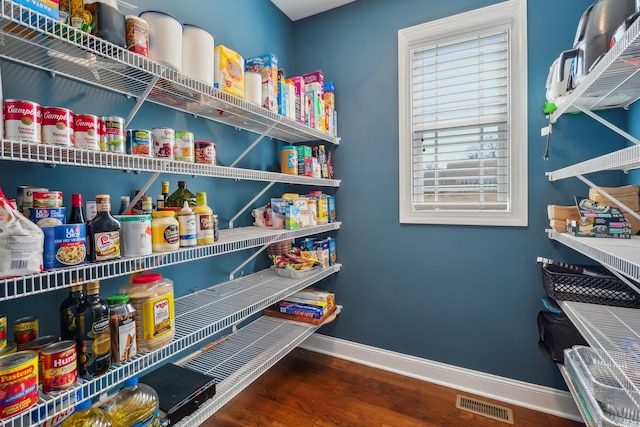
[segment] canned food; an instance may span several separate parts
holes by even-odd
[[[9,99],[4,102],[5,138],[22,141],[37,142],[41,142],[42,128],[42,118],[40,105],[34,102],[22,100]]]
[[[18,187],[18,200],[17,202],[18,208],[24,215],[28,216],[33,205],[33,196],[34,192],[41,192],[48,191],[48,188],[32,187]]]
[[[33,351],[23,351],[15,353],[9,354],[0,357],[0,418],[7,418],[24,411],[37,402],[38,398],[38,354]]]
[[[73,385],[77,379],[77,358],[76,345],[75,341],[67,340],[51,344],[40,350],[39,357],[39,367],[41,374],[43,393],[49,393],[53,391],[66,389]]]
[[[0,315],[0,351],[1,351],[7,347],[7,317],[3,315]]]
[[[51,335],[46,335],[48,336],[43,336],[31,341],[27,343],[23,346],[22,350],[27,351],[33,351],[39,353],[39,351],[53,343],[59,341],[59,337]],[[42,381],[42,371],[43,370],[39,369],[38,374],[38,380],[40,384]]]
[[[52,226],[65,224],[66,220],[66,207],[57,207],[55,208],[31,208],[29,211],[29,217],[31,221],[42,227]]]
[[[17,344],[14,342],[7,342],[7,346],[0,350],[0,356],[17,352]]]
[[[149,42],[149,31],[147,22],[143,19],[132,15],[126,16],[126,36],[125,43],[128,50],[144,56],[148,56]]]
[[[190,132],[183,131],[179,131],[175,133],[175,160],[191,162],[194,162],[194,134]]]
[[[77,265],[86,263],[86,224],[64,224],[55,226],[43,227],[44,236],[43,255],[43,265],[45,269],[51,269]]]
[[[59,107],[42,107],[42,142],[46,144],[69,146],[73,146],[74,140],[74,116],[72,111],[68,109]]]
[[[125,153],[125,142],[126,138],[124,120],[123,118],[115,116],[101,116],[102,123],[101,142],[101,147],[102,151]]]
[[[101,127],[101,120],[98,116],[87,114],[78,114],[74,116],[74,144],[76,148],[95,150],[100,150]]]
[[[23,349],[24,345],[30,341],[34,340],[38,338],[38,318],[34,316],[29,316],[18,319],[14,321],[14,341],[17,343],[19,351]]]
[[[207,141],[195,141],[194,144],[194,149],[195,163],[207,164],[214,165],[216,164],[216,147],[215,143]]]
[[[62,192],[58,191],[33,191],[33,199],[32,206],[35,208],[40,208],[63,207],[63,196]]]
[[[152,154],[151,145],[151,132],[147,130],[127,130],[126,147],[126,153],[136,155],[144,155],[149,156]]]
[[[175,137],[175,133],[173,129],[169,128],[152,128],[152,136],[154,155],[156,157],[163,158],[174,159]]]

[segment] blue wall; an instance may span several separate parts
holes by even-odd
[[[496,3],[490,0],[425,1],[419,0],[360,0],[329,12],[293,23],[267,0],[243,0],[221,3],[202,0],[186,2],[138,0],[139,11],[151,9],[168,12],[185,22],[202,26],[213,34],[217,44],[223,44],[247,56],[275,52],[288,76],[322,68],[326,79],[335,82],[341,144],[334,151],[336,176],[343,183],[336,192],[341,230],[337,233],[338,257],[344,269],[321,285],[334,291],[345,310],[335,322],[320,331],[342,339],[542,385],[565,388],[556,367],[538,353],[535,319],[543,293],[536,255],[580,263],[586,260],[548,240],[545,234],[547,203],[570,204],[573,194],[586,194],[586,187],[574,179],[550,184],[543,173],[623,145],[611,132],[582,116],[566,116],[554,128],[550,161],[543,161],[544,141],[539,130],[547,123],[541,111],[548,68],[560,51],[571,47],[578,19],[590,1],[529,1],[529,139],[529,186],[529,226],[520,228],[410,225],[398,224],[397,29]],[[45,105],[63,105],[77,112],[126,116],[134,102],[123,97],[0,60],[5,98],[29,99]],[[0,186],[13,198],[17,185],[45,185],[65,192],[67,205],[72,192],[82,192],[86,198],[105,191],[115,199],[140,187],[150,175],[67,167],[48,168],[37,164],[0,162]],[[132,123],[132,127],[145,128],[161,126],[192,130],[197,137],[217,142],[219,163],[228,164],[254,140],[254,135],[146,103]],[[179,179],[187,179],[190,190],[207,191],[211,205],[220,216],[223,226],[265,184],[167,175],[173,190]],[[160,273],[175,280],[178,295],[222,281],[249,253],[238,253],[163,269]],[[57,333],[55,310],[67,292],[62,291],[0,304],[0,311],[14,318],[35,313],[43,319],[42,334]],[[277,170],[279,141],[262,141],[240,167]],[[126,278],[104,281],[104,295],[116,292]],[[620,185],[623,177],[612,174],[601,177],[603,185]],[[606,112],[607,116],[623,125],[616,112]],[[161,191],[157,181],[149,191],[153,196]],[[247,212],[238,225],[252,223]],[[248,272],[265,262],[259,260],[246,268]]]

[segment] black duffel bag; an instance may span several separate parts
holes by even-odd
[[[559,308],[555,302],[550,298],[543,298],[543,304],[545,308],[540,311],[537,318],[539,337],[538,346],[542,353],[553,362],[563,364],[564,362],[564,349],[573,347],[575,345],[589,345],[568,317]]]

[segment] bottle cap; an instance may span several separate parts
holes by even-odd
[[[174,212],[169,210],[164,210],[160,211],[155,211],[151,213],[152,217],[155,218],[164,217],[168,217],[175,216]]]
[[[82,195],[80,194],[72,194],[71,197],[71,206],[74,207],[81,207],[82,205]]]
[[[92,405],[92,401],[90,398],[81,402],[76,405],[75,410],[77,412],[88,408]]]
[[[130,298],[128,294],[114,294],[116,295],[112,295],[105,298],[109,305],[114,305],[123,304],[128,302]]]
[[[324,82],[323,86],[323,90],[326,92],[334,92],[334,83],[332,82]]]
[[[178,187],[183,188],[187,187],[186,186],[186,181],[178,181]]]
[[[94,282],[89,282],[85,285],[87,294],[95,294],[99,293],[99,290],[100,286],[98,281],[92,281]]]
[[[161,185],[162,191],[162,193],[167,193],[169,192],[169,188],[170,184],[168,181],[163,181]]]
[[[206,205],[207,201],[207,197],[206,192],[200,192],[196,193],[196,204],[199,205]]]
[[[133,284],[145,284],[150,283],[159,282],[162,278],[161,274],[155,273],[150,273],[148,274],[144,274],[133,278],[132,281]]]
[[[180,210],[179,215],[188,215],[193,213],[192,209],[189,206],[188,201],[185,200],[184,203],[183,208]]]
[[[139,382],[138,376],[136,375],[133,376],[125,380],[123,384],[124,387],[129,387],[137,385]]]

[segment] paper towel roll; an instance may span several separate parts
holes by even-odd
[[[262,76],[259,72],[245,71],[244,81],[245,85],[245,100],[256,105],[261,106],[262,104]]]

